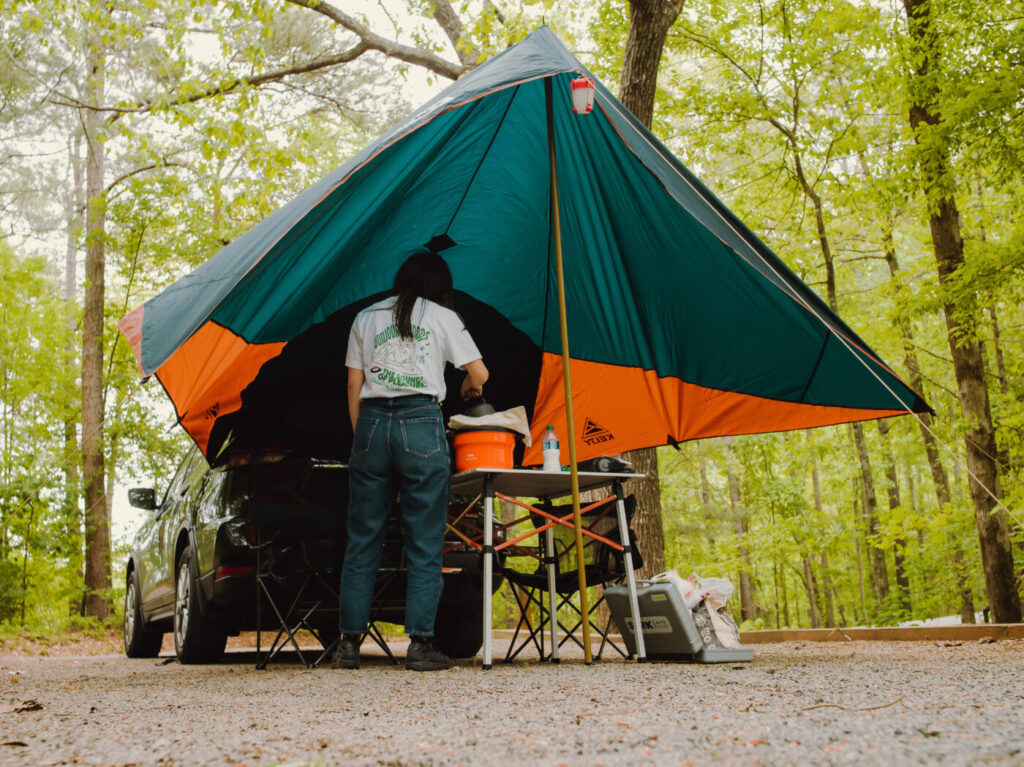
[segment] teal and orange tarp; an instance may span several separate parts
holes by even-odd
[[[586,70],[545,27],[463,77],[363,151],[210,259],[125,317],[120,328],[134,349],[142,375],[158,377],[188,432],[210,458],[226,444],[269,444],[346,455],[351,437],[345,407],[344,347],[354,313],[387,291],[405,257],[431,242],[451,266],[461,312],[493,373],[485,395],[499,408],[526,404],[535,438],[551,422],[564,434],[565,412],[550,203],[544,80],[552,79],[561,229],[579,459],[703,437],[805,428],[929,410],[925,404],[803,283],[598,82],[593,114],[573,115],[569,83]],[[540,463],[539,445],[526,452],[526,463]]]

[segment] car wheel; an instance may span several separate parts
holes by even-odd
[[[125,655],[130,658],[150,658],[158,656],[162,645],[163,633],[147,630],[143,622],[141,611],[141,594],[138,584],[138,574],[133,570],[129,577],[125,595],[123,633]]]
[[[223,654],[226,643],[227,634],[224,626],[220,622],[203,615],[198,606],[195,581],[192,576],[191,558],[192,554],[190,549],[186,549],[178,563],[176,581],[174,615],[173,621],[175,648],[179,663],[206,663],[218,660]]]
[[[451,658],[467,658],[477,654],[483,643],[483,618],[482,605],[470,603],[456,607],[446,607],[439,611],[435,623],[435,640],[439,649]]]

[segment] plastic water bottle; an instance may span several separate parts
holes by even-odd
[[[553,425],[548,425],[542,439],[543,470],[556,472],[561,471],[560,454],[560,447],[559,440],[555,431]]]

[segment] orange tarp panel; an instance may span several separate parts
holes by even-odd
[[[217,417],[236,411],[241,407],[241,391],[253,380],[264,363],[280,354],[285,342],[252,345],[226,328],[208,321],[194,334],[156,371],[156,375],[172,400],[181,423],[205,453],[211,430]]]
[[[791,430],[900,415],[906,412],[901,410],[874,410],[794,403],[703,387],[672,377],[659,377],[655,371],[572,359],[570,363],[573,391],[578,461],[667,442],[666,436],[680,442],[699,438]],[[537,397],[531,427],[533,446],[527,449],[524,458],[526,464],[542,464],[541,444],[543,431],[551,423],[562,438],[567,435],[561,355],[544,353]],[[568,451],[563,441],[562,461],[568,464]]]

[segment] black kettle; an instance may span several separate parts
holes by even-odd
[[[481,396],[468,400],[462,415],[476,417],[490,415],[496,412],[495,408]]]

